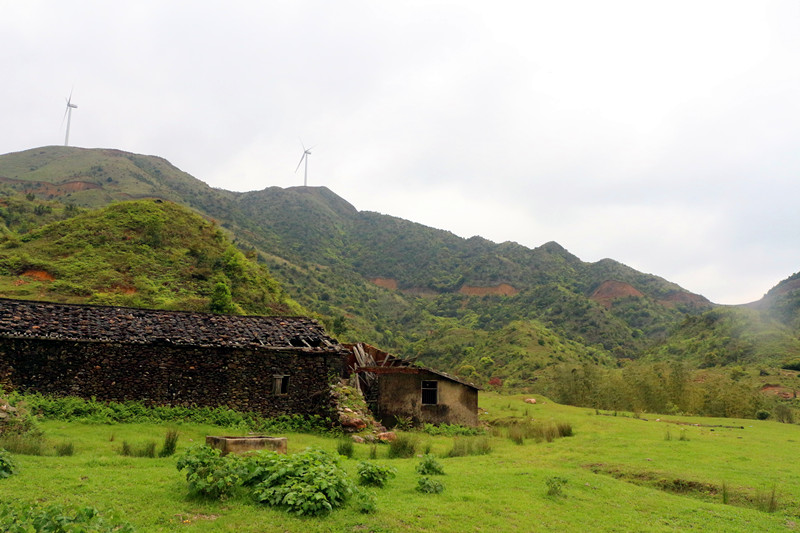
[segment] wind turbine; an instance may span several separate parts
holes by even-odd
[[[304,179],[304,186],[307,186],[307,175],[308,161],[308,157],[311,153],[311,148],[305,148],[301,140],[301,144],[303,147],[304,152],[303,153],[296,169],[295,174],[305,160]]]
[[[67,124],[66,131],[65,141],[64,145],[68,147],[70,125],[71,119],[71,114],[72,110],[78,107],[71,102],[72,91],[71,90],[69,98],[66,99],[66,105],[65,116],[67,120]],[[63,118],[62,121],[63,124]]]

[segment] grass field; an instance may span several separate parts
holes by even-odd
[[[695,418],[643,414],[642,418],[558,405],[548,401],[529,406],[521,396],[501,396],[488,393],[481,396],[482,420],[493,424],[488,433],[492,449],[487,455],[446,458],[455,439],[415,433],[421,455],[428,446],[447,472],[440,479],[446,489],[440,494],[422,494],[416,491],[418,458],[387,459],[387,446],[378,446],[375,462],[397,468],[397,476],[381,489],[375,489],[378,511],[362,515],[352,504],[319,518],[301,518],[254,503],[242,495],[220,502],[190,497],[184,475],[176,469],[177,456],[209,434],[231,434],[225,428],[197,425],[172,426],[148,424],[96,425],[43,420],[40,425],[50,443],[72,442],[76,452],[71,456],[12,455],[21,472],[0,481],[0,500],[96,506],[101,512],[115,511],[141,531],[377,531],[774,531],[792,531],[800,521],[800,464],[796,460],[800,426],[767,421]],[[547,442],[530,439],[520,446],[504,435],[503,425],[523,419],[569,423],[575,435]],[[169,426],[179,430],[178,455],[166,458],[134,458],[120,455],[122,441],[137,445],[153,440],[160,445]],[[311,447],[336,452],[338,438],[304,434],[289,434],[289,454]],[[371,445],[356,444],[354,458],[340,460],[355,479],[357,461],[369,459]],[[561,494],[548,496],[548,479],[564,478]]]

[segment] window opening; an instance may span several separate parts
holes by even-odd
[[[273,375],[273,394],[278,395],[284,395],[288,394],[289,376],[287,375]]]
[[[422,405],[434,405],[438,404],[438,381],[429,381],[423,380],[421,388],[422,390]]]

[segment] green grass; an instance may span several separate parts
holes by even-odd
[[[49,442],[74,442],[74,455],[13,455],[20,472],[0,481],[0,498],[75,506],[91,505],[103,512],[116,511],[140,531],[263,531],[265,523],[275,531],[678,531],[791,531],[800,520],[800,465],[796,460],[796,443],[800,441],[800,426],[767,421],[690,418],[644,414],[640,420],[622,412],[617,416],[599,416],[592,410],[562,406],[545,400],[533,406],[522,403],[522,396],[512,397],[482,394],[483,421],[506,421],[524,416],[546,424],[570,423],[574,435],[549,442],[526,439],[520,446],[503,435],[486,434],[492,448],[488,454],[446,458],[453,445],[453,437],[406,433],[401,435],[419,440],[419,449],[430,448],[447,471],[446,488],[440,495],[417,493],[419,457],[388,459],[388,445],[377,445],[375,463],[397,469],[397,476],[383,488],[374,491],[376,512],[360,513],[357,500],[326,516],[312,519],[294,517],[282,511],[260,506],[239,495],[219,503],[191,497],[183,474],[175,469],[176,456],[161,458],[124,457],[118,453],[121,442],[161,441],[167,427],[161,424],[93,424],[46,420],[39,423]],[[230,433],[230,429],[198,424],[180,424],[176,455],[204,440],[205,435]],[[290,454],[312,446],[336,453],[339,438],[319,435],[288,433]],[[355,481],[359,461],[370,459],[372,445],[355,443],[352,458],[340,460]],[[559,497],[548,496],[548,479],[564,479]],[[668,427],[674,437],[668,441],[663,438]],[[743,426],[740,430],[710,425]],[[684,430],[688,440],[678,439]]]

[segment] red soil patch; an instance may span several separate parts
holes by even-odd
[[[789,388],[778,385],[766,384],[761,389],[761,393],[772,394],[778,396],[784,399],[791,399],[795,397],[795,391]]]
[[[590,298],[605,307],[610,308],[614,300],[626,297],[642,297],[645,295],[629,284],[623,282],[612,280],[607,280],[600,285],[592,294]]]
[[[111,287],[112,291],[119,293],[126,294],[131,295],[129,294],[134,294],[138,292],[136,288],[131,286],[115,285]]]
[[[687,305],[696,308],[702,308],[711,304],[705,297],[695,294],[687,292],[676,291],[669,294],[657,302],[666,307],[674,307],[679,304]]]
[[[391,278],[374,278],[369,280],[374,284],[380,287],[392,290],[397,290],[398,286],[397,281]]]
[[[51,274],[45,271],[41,270],[28,270],[23,272],[22,276],[30,277],[38,281],[55,281],[55,277]]]
[[[74,181],[62,183],[51,183],[43,181],[30,181],[14,179],[10,178],[0,177],[0,182],[13,183],[24,183],[26,187],[26,192],[33,192],[40,195],[57,196],[65,195],[74,192],[93,189],[103,188],[96,183],[85,181]]]
[[[509,284],[503,283],[496,286],[489,287],[467,286],[462,286],[459,292],[466,295],[473,296],[498,295],[507,296],[512,296],[518,293],[519,291]]]

